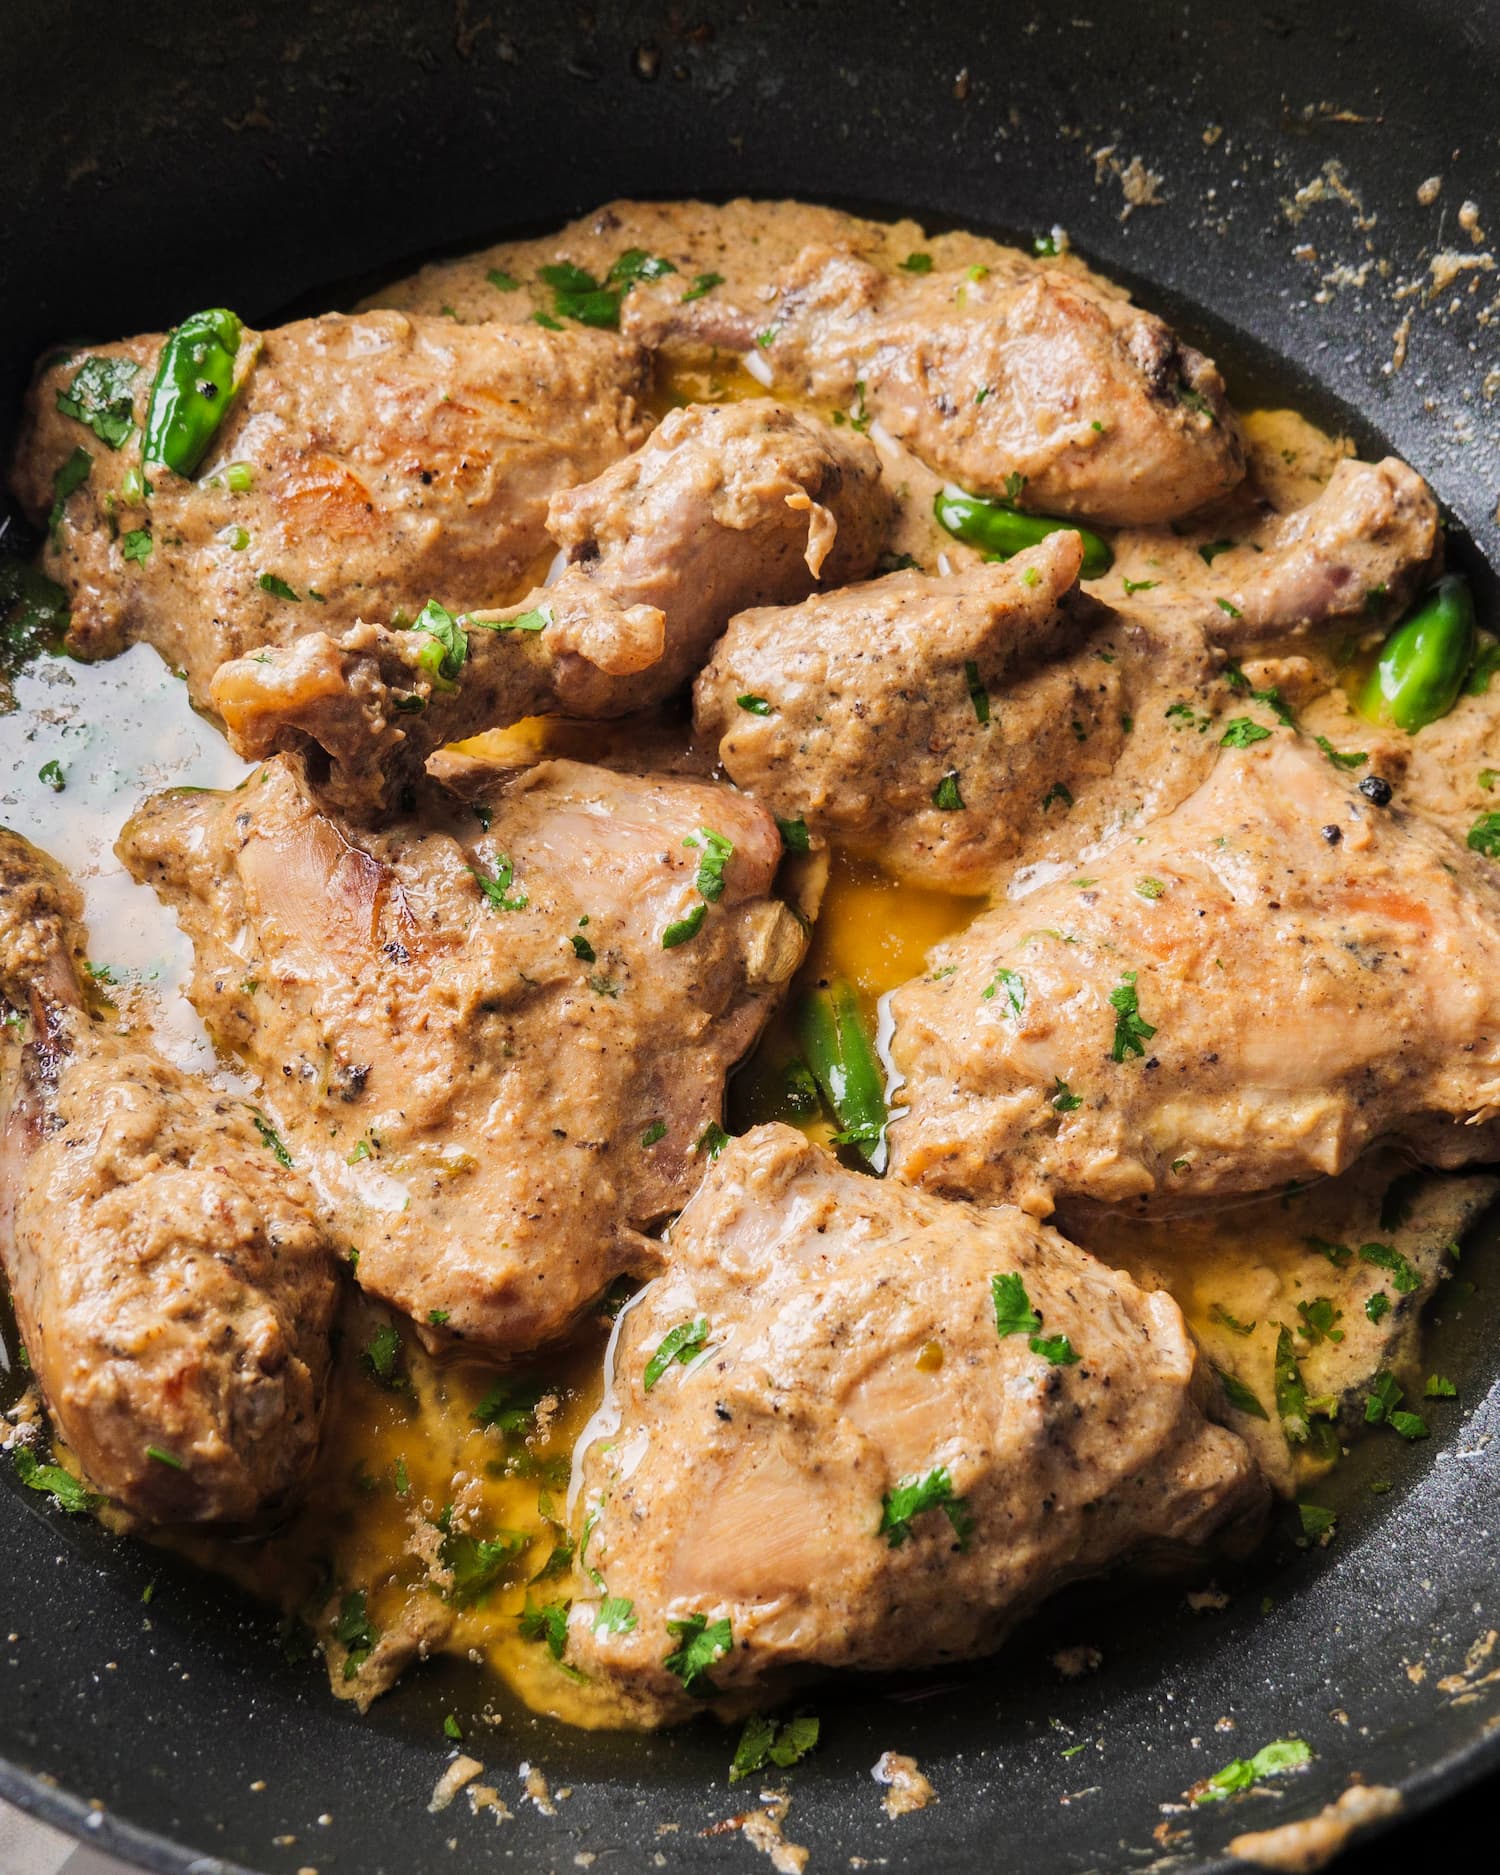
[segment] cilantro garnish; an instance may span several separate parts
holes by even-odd
[[[1241,716],[1231,719],[1220,739],[1221,745],[1232,748],[1245,748],[1270,738],[1271,730],[1250,718]]]
[[[1300,1739],[1289,1738],[1275,1741],[1258,1751],[1251,1759],[1235,1759],[1189,1792],[1190,1800],[1194,1805],[1225,1800],[1262,1779],[1300,1769],[1312,1762],[1313,1754],[1309,1746]]]
[[[1405,1256],[1391,1245],[1375,1242],[1362,1244],[1359,1249],[1360,1260],[1391,1271],[1393,1286],[1399,1295],[1411,1293],[1420,1287],[1420,1278]]]
[[[929,1510],[940,1509],[947,1518],[958,1540],[958,1548],[965,1548],[973,1527],[966,1500],[954,1495],[950,1476],[946,1468],[939,1466],[924,1474],[912,1474],[899,1480],[882,1498],[882,1517],[875,1534],[885,1535],[891,1548],[901,1547],[911,1535],[911,1521]]]
[[[1143,1058],[1146,1044],[1158,1030],[1140,1015],[1135,971],[1123,972],[1120,984],[1109,994],[1108,1001],[1116,1013],[1115,1031],[1111,1048],[1111,1058],[1118,1063],[1124,1062],[1128,1054]]]
[[[1054,1366],[1077,1364],[1080,1358],[1066,1335],[1045,1336],[1041,1334],[1042,1318],[1029,1301],[1022,1276],[1015,1273],[991,1276],[991,1287],[997,1334],[1002,1338],[1017,1334],[1027,1334],[1030,1351],[1041,1356]]]
[[[132,385],[141,367],[130,359],[88,356],[67,387],[56,394],[57,410],[87,427],[112,450],[119,450],[134,428]]]
[[[708,1670],[730,1651],[733,1643],[730,1620],[724,1616],[710,1624],[702,1614],[694,1614],[683,1619],[668,1620],[665,1625],[669,1634],[679,1643],[663,1660],[664,1666],[681,1680],[685,1689],[692,1697],[713,1697],[719,1690],[708,1675]]]
[[[13,1447],[15,1471],[24,1486],[52,1497],[62,1510],[71,1515],[86,1514],[105,1502],[104,1497],[94,1493],[64,1468],[54,1463],[40,1464],[30,1446],[18,1443]]]
[[[647,1363],[643,1375],[643,1390],[649,1392],[674,1363],[687,1363],[703,1348],[709,1336],[709,1325],[706,1317],[700,1317],[679,1323],[666,1333]]]
[[[729,1782],[733,1784],[761,1770],[769,1763],[782,1769],[789,1768],[801,1760],[818,1742],[820,1727],[818,1718],[810,1714],[800,1714],[779,1725],[770,1715],[754,1713],[745,1723],[730,1769]]]
[[[496,870],[493,876],[487,875],[476,866],[470,865],[468,869],[475,880],[486,902],[494,908],[508,912],[524,909],[529,904],[529,897],[524,887],[518,886],[512,894],[510,889],[514,880],[513,862],[505,854],[496,854]]]
[[[532,1642],[545,1641],[552,1658],[560,1661],[563,1657],[567,1642],[568,1613],[571,1606],[570,1601],[556,1600],[543,1604],[534,1604],[528,1595],[525,1606],[517,1618],[522,1638]]]
[[[981,993],[983,1000],[992,1000],[1003,993],[1005,1004],[1009,1014],[1018,1017],[1024,1012],[1027,1000],[1027,992],[1024,979],[1016,972],[1008,968],[1001,968]]]
[[[686,837],[683,845],[703,852],[695,879],[696,888],[705,901],[716,902],[722,897],[725,887],[725,869],[735,850],[732,841],[703,825],[697,833]]]

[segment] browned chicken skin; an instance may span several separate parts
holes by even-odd
[[[695,722],[733,779],[783,819],[802,819],[819,835],[877,859],[901,878],[962,893],[1000,885],[1020,858],[1042,872],[1086,848],[1132,832],[1191,792],[1212,764],[1212,746],[1203,732],[1222,686],[1215,682],[1216,659],[1193,621],[1131,605],[1123,617],[1078,591],[1079,536],[1062,531],[1008,562],[930,578],[907,570],[809,599],[796,607],[747,611],[734,619],[695,688]]]
[[[89,1009],[81,981],[84,946],[79,895],[44,856],[12,832],[0,829],[0,995],[25,1021],[5,1028],[0,1086],[0,1253],[31,1366],[54,1422],[93,1487],[149,1521],[248,1521],[289,1495],[312,1459],[318,1437],[336,1283],[332,1257],[301,1176],[281,1166],[246,1102],[216,1094]]]
[[[88,478],[64,503],[41,564],[70,594],[69,648],[86,658],[112,655],[134,640],[147,640],[187,676],[194,701],[206,704],[213,672],[227,659],[313,631],[419,609],[433,595],[460,609],[506,599],[546,547],[546,503],[556,491],[589,478],[642,442],[650,425],[640,405],[649,385],[650,363],[638,347],[605,334],[484,326],[385,312],[309,319],[241,340],[243,387],[195,480],[152,465],[149,498],[128,491],[127,478],[141,479],[141,431],[162,339],[152,335],[95,348],[88,356],[134,360],[134,433],[114,451],[56,406],[86,354],[44,368],[32,387],[13,480],[22,505],[38,521],[49,513],[56,471],[80,445],[93,460]],[[151,542],[144,559],[126,558],[130,535],[147,531]]]
[[[702,1168],[701,1137],[719,1119],[726,1072],[748,1050],[804,949],[799,920],[769,893],[781,850],[774,822],[748,799],[708,782],[629,776],[569,762],[542,763],[472,808],[435,802],[432,818],[359,842],[313,807],[288,760],[277,757],[235,793],[169,793],[147,804],[121,837],[121,857],[169,901],[196,948],[192,997],[215,1037],[242,1052],[262,1076],[295,1158],[315,1171],[341,1241],[358,1252],[357,1280],[428,1328],[514,1353],[555,1338],[622,1271],[654,1269],[660,1250],[642,1231],[683,1204]],[[708,830],[731,846],[714,879]]]
[[[1231,1524],[1254,1528],[1266,1489],[1241,1439],[1203,1417],[1214,1386],[1174,1301],[1143,1290],[1011,1207],[979,1211],[850,1172],[790,1128],[767,1125],[730,1144],[671,1231],[668,1266],[624,1314],[612,1351],[611,1393],[579,1443],[572,1521],[578,1556],[566,1661],[613,1689],[635,1724],[684,1719],[715,1694],[737,1705],[770,1699],[809,1669],[902,1667],[966,1657],[996,1647],[1019,1616],[1063,1583],[1141,1553],[1194,1549]],[[680,1623],[729,1622],[729,1645],[685,1685]],[[1036,1329],[1002,1333],[994,1279],[1020,1278]],[[931,1504],[892,1530],[892,1492],[940,1472]],[[702,1335],[672,1360],[667,1336],[692,1324]]]
[[[712,298],[673,307],[642,293],[625,301],[622,327],[651,345],[667,334],[697,328],[717,343],[760,353],[776,387],[878,421],[928,465],[976,494],[1014,497],[1032,510],[1118,524],[1153,524],[1181,516],[1228,492],[1244,475],[1243,445],[1218,372],[1209,360],[1180,342],[1161,320],[1077,274],[1023,261],[1021,270],[979,267],[903,275],[833,246],[811,246],[775,278],[775,295],[753,319]]]
[[[1306,741],[1242,718],[1224,734],[1260,740],[1222,749],[1212,777],[1182,805],[1088,871],[988,912],[932,956],[933,972],[895,992],[893,1056],[907,1112],[891,1127],[892,1171],[929,1189],[1074,1217],[1089,1203],[1161,1214],[1339,1172],[1378,1139],[1400,1141],[1427,1164],[1456,1168],[1500,1153],[1500,868],[1417,816],[1370,802]]]
[[[320,792],[338,809],[366,816],[388,810],[427,756],[446,742],[548,710],[583,718],[619,716],[664,700],[696,672],[730,615],[748,605],[796,600],[815,588],[861,577],[874,566],[891,507],[874,452],[864,439],[759,400],[722,406],[694,405],[672,412],[642,448],[588,483],[553,496],[547,527],[568,561],[559,578],[512,607],[466,617],[467,658],[451,682],[422,664],[430,638],[362,623],[338,639],[315,633],[274,654],[230,663],[215,678],[212,698],[240,752],[257,758],[274,748],[316,744],[333,764]],[[517,617],[547,620],[544,630],[506,629]]]

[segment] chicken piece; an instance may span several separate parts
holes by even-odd
[[[1152,579],[1153,599],[1195,604],[1206,634],[1234,652],[1297,638],[1341,623],[1376,638],[1402,614],[1443,565],[1442,531],[1436,500],[1424,480],[1398,458],[1390,457],[1376,464],[1344,459],[1335,466],[1323,490],[1305,506],[1266,519],[1229,542],[1163,552],[1162,542],[1148,539],[1118,560],[1108,582]]]
[[[430,668],[431,636],[359,624],[339,639],[314,634],[274,654],[230,663],[215,678],[212,698],[240,752],[258,758],[275,748],[320,747],[333,766],[320,791],[341,811],[366,815],[389,811],[426,756],[449,741],[553,709],[585,719],[623,715],[666,699],[698,669],[731,614],[748,605],[798,600],[816,586],[863,577],[874,565],[891,506],[871,445],[767,400],[720,406],[695,405],[672,412],[642,448],[586,485],[557,493],[549,506],[548,529],[568,560],[560,577],[514,606],[460,620],[466,652],[452,678]],[[517,618],[547,624],[541,631],[515,627]]]
[[[1500,1155],[1500,870],[1419,816],[1373,803],[1310,744],[1245,716],[1230,721],[1214,774],[1186,802],[1090,870],[986,913],[931,956],[933,973],[895,992],[892,1053],[908,1112],[891,1127],[892,1170],[930,1190],[1060,1214],[1075,1230],[1091,1204],[1156,1216],[1339,1172],[1378,1139],[1402,1143],[1423,1162],[1448,1169]]]
[[[4,1024],[0,1109],[0,1252],[25,1347],[55,1426],[92,1485],[139,1518],[154,1522],[246,1522],[288,1497],[310,1464],[318,1441],[336,1284],[332,1257],[302,1177],[277,1162],[275,1136],[247,1103],[217,1093],[90,1009],[82,978],[81,898],[46,857],[15,834],[0,828],[0,998],[17,1013]]]
[[[368,304],[473,321],[531,322],[537,313],[567,316],[542,270],[564,262],[616,290],[636,327],[671,365],[723,366],[712,338],[677,319],[678,308],[712,298],[716,319],[764,317],[766,288],[779,269],[790,265],[809,244],[833,245],[896,269],[917,250],[941,268],[988,267],[991,273],[1028,278],[1037,268],[1033,255],[961,229],[929,235],[915,220],[872,221],[817,203],[739,198],[728,202],[615,200],[554,231],[427,264],[411,277],[383,284]],[[622,282],[619,264],[632,254],[657,264]],[[1066,253],[1048,264],[1089,277],[1083,261]]]
[[[752,315],[712,296],[676,307],[633,293],[622,308],[622,328],[651,346],[685,330],[753,355],[776,388],[877,421],[933,469],[977,494],[1010,497],[1029,510],[1119,524],[1155,524],[1187,513],[1228,492],[1245,472],[1242,440],[1215,365],[1126,298],[1068,271],[1034,263],[1024,272],[979,267],[914,274],[887,270],[836,246],[812,245],[776,277],[775,297]]]
[[[773,1124],[730,1143],[671,1232],[668,1268],[623,1313],[612,1350],[609,1395],[578,1445],[573,1521],[578,1553],[566,1662],[614,1688],[633,1723],[682,1720],[715,1694],[734,1705],[770,1700],[809,1668],[889,1669],[967,1657],[996,1647],[1016,1620],[1055,1588],[1132,1556],[1194,1550],[1231,1525],[1254,1526],[1267,1494],[1243,1441],[1203,1416],[1215,1386],[1171,1297],[1143,1290],[1011,1207],[980,1211],[850,1172],[791,1128]]]
[[[57,407],[85,361],[80,352],[44,367],[31,389],[13,481],[24,508],[40,521],[54,501],[55,476],[79,447],[92,459],[86,480],[60,504],[41,565],[69,591],[69,648],[82,657],[108,656],[143,638],[186,675],[194,702],[207,703],[212,674],[224,661],[318,628],[331,630],[403,608],[413,615],[434,595],[458,609],[507,599],[547,546],[545,518],[551,495],[596,474],[642,442],[650,424],[640,404],[649,387],[650,362],[638,347],[605,334],[475,325],[389,313],[319,317],[242,338],[238,367],[244,383],[195,480],[153,465],[142,480],[141,435],[162,338],[152,335],[97,348],[90,356],[136,364],[131,395],[135,430],[114,450]]]
[[[1067,530],[1009,561],[936,577],[905,571],[810,599],[794,608],[751,610],[736,617],[695,687],[695,725],[730,777],[784,820],[801,819],[817,834],[871,857],[902,878],[958,892],[978,892],[1002,884],[1023,857],[1028,877],[1049,878],[1058,867],[1143,825],[1192,792],[1213,763],[1213,745],[1206,733],[1217,698],[1216,661],[1192,620],[1179,625],[1168,608],[1111,610],[1079,592],[1080,537]]]
[[[121,836],[121,858],[173,906],[196,951],[191,996],[215,1038],[244,1055],[263,1078],[298,1164],[311,1169],[364,1288],[404,1309],[429,1335],[467,1338],[501,1352],[528,1349],[556,1336],[622,1272],[654,1270],[660,1251],[641,1231],[682,1205],[699,1174],[704,1131],[718,1122],[726,1072],[749,1048],[805,948],[800,920],[769,893],[781,846],[771,817],[748,800],[714,783],[630,776],[566,761],[544,762],[469,807],[433,792],[429,815],[359,843],[310,803],[293,763],[275,757],[234,793],[171,792],[149,802]]]

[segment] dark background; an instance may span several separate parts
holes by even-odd
[[[1455,218],[1467,197],[1500,226],[1500,18],[1493,7],[1396,3],[849,5],[814,0],[579,8],[466,4],[25,5],[0,2],[0,426],[13,414],[31,358],[48,343],[163,326],[202,304],[230,304],[253,321],[337,301],[395,261],[553,223],[614,195],[793,193],[1028,236],[1060,222],[1085,254],[1145,290],[1229,365],[1242,399],[1279,395],[1410,459],[1435,485],[1495,622],[1497,406],[1484,397],[1497,357],[1496,274],[1468,270],[1433,300],[1430,261],[1444,247],[1479,254]],[[1212,1867],[1230,1835],[1316,1810],[1355,1773],[1407,1789],[1409,1810],[1449,1796],[1441,1816],[1408,1823],[1344,1865],[1369,1871],[1487,1823],[1500,1783],[1454,1802],[1449,1793],[1500,1758],[1495,1688],[1462,1705],[1435,1689],[1500,1608],[1497,1350],[1483,1318],[1493,1256],[1465,1261],[1479,1295],[1439,1329],[1437,1360],[1461,1381],[1462,1402],[1427,1447],[1357,1452],[1339,1486],[1340,1532],[1328,1551],[1300,1552],[1284,1530],[1218,1614],[1187,1615],[1178,1589],[1070,1600],[999,1657],[944,1681],[818,1693],[828,1743],[794,1778],[788,1836],[813,1848],[813,1871],[881,1855],[894,1870],[1139,1868],[1165,1852],[1152,1830],[1188,1826],[1178,1869]],[[103,1804],[96,1840],[176,1869],[190,1866],[138,1828],[268,1871],[419,1872],[502,1855],[529,1869],[569,1868],[582,1847],[608,1868],[759,1866],[739,1839],[696,1834],[740,1805],[723,1784],[731,1741],[706,1726],[652,1741],[567,1737],[514,1711],[477,1752],[514,1805],[516,1760],[529,1756],[576,1792],[552,1823],[525,1809],[494,1841],[462,1803],[437,1820],[423,1806],[443,1760],[436,1720],[457,1695],[437,1668],[359,1721],[275,1653],[270,1624],[218,1589],[83,1525],[64,1525],[0,1476],[8,1564],[0,1601],[0,1791],[77,1824],[79,1798]],[[1164,1819],[1159,1806],[1228,1758],[1288,1732],[1309,1738],[1319,1760],[1282,1794]],[[867,1768],[885,1747],[915,1751],[943,1801],[893,1826],[880,1819]],[[1048,1651],[1096,1640],[1107,1656],[1098,1678],[1062,1684]],[[1128,215],[1118,170],[1135,158],[1160,176],[1159,202]],[[1444,184],[1430,208],[1415,193],[1432,175]],[[1396,1489],[1370,1497],[1377,1465]],[[1407,314],[1406,363],[1391,367]]]

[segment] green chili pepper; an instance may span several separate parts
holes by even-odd
[[[1446,715],[1455,705],[1474,659],[1477,639],[1474,603],[1469,585],[1463,575],[1451,574],[1441,578],[1419,606],[1391,633],[1359,697],[1360,710],[1371,720],[1391,722],[1410,734]]]
[[[953,536],[984,551],[991,558],[1005,560],[1060,530],[1077,531],[1083,544],[1082,578],[1100,578],[1113,564],[1113,551],[1101,537],[1071,521],[1022,513],[1008,502],[974,496],[950,486],[940,491],[934,501],[934,516],[942,527]]]
[[[241,321],[231,310],[216,308],[190,316],[174,329],[163,346],[150,398],[143,447],[143,461],[163,464],[184,477],[193,475],[207,452],[232,403],[235,392],[234,370],[242,333]]]
[[[875,1165],[884,1155],[884,1134],[888,1116],[882,1071],[852,986],[843,980],[808,995],[799,1014],[799,1034],[807,1062],[827,1101],[844,1128],[835,1143],[855,1145],[866,1161]]]

